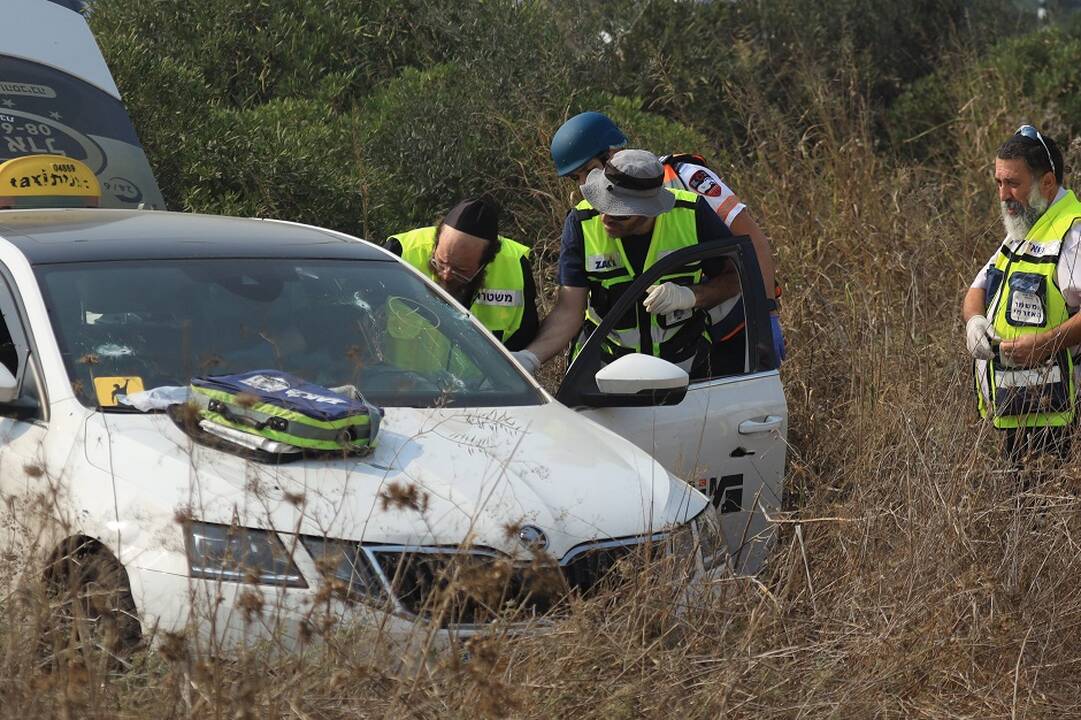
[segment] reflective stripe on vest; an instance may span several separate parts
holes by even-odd
[[[705,314],[697,310],[678,311],[661,316],[649,314],[638,300],[610,332],[602,348],[602,359],[607,362],[632,351],[665,358],[688,369],[696,354],[708,340],[705,335]],[[621,240],[610,237],[604,229],[600,216],[586,201],[581,201],[574,212],[581,231],[589,297],[583,330],[574,350],[575,355],[608,311],[638,275],[628,259]],[[656,217],[643,267],[647,269],[667,255],[698,243],[695,207],[697,195],[689,191],[670,190],[677,198],[675,208]],[[675,269],[657,279],[656,284],[671,282],[689,286],[701,283],[701,264],[697,261]]]
[[[1064,297],[1057,283],[1057,265],[1063,241],[1075,222],[1081,218],[1081,204],[1072,191],[1050,207],[1021,241],[1008,241],[1002,246],[989,272],[987,311],[995,332],[1002,341],[1011,340],[1048,330],[1065,322],[1070,316]],[[1068,425],[1074,418],[1076,400],[1072,357],[1068,349],[1063,349],[1038,368],[1010,368],[999,360],[977,361],[974,368],[980,416],[990,417],[996,428],[1059,426]]]
[[[500,237],[500,249],[491,263],[485,268],[483,282],[471,302],[470,311],[479,321],[501,341],[511,337],[521,327],[525,314],[525,282],[521,260],[530,253],[527,247],[508,238]],[[436,237],[437,227],[427,227],[391,236],[402,244],[402,259],[423,273],[434,282],[439,282],[429,264]]]

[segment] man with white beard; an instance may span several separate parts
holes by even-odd
[[[966,345],[973,356],[980,416],[991,419],[993,426],[1006,432],[1006,454],[1016,463],[1032,452],[1052,452],[1062,457],[1069,448],[1069,429],[1075,418],[1074,354],[1081,342],[1081,204],[1073,192],[1062,188],[1063,158],[1055,142],[1030,125],[1024,125],[997,150],[995,176],[1007,238],[978,276],[964,297],[962,312],[966,325]]]

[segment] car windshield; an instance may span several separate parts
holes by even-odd
[[[116,395],[163,386],[187,386],[192,377],[268,369],[284,370],[328,389],[353,384],[369,400],[382,406],[498,406],[540,404],[544,398],[466,314],[444,300],[412,272],[393,262],[353,260],[241,259],[93,262],[40,265],[36,269],[64,361],[79,399],[89,407],[115,406]]]

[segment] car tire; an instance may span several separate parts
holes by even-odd
[[[129,657],[142,641],[142,630],[124,567],[105,549],[89,542],[69,542],[49,568],[46,577],[46,595],[48,610],[41,639],[42,648],[52,664],[103,664],[108,670],[119,670],[128,666]]]

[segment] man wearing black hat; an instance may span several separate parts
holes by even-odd
[[[390,236],[384,247],[401,257],[441,286],[458,300],[510,350],[521,350],[535,337],[539,323],[536,305],[536,291],[526,246],[498,235],[498,209],[483,200],[471,199],[457,204],[439,224]]]
[[[520,354],[538,365],[557,354],[581,331],[576,351],[597,326],[612,303],[652,262],[668,253],[706,241],[731,237],[731,231],[704,200],[693,192],[664,188],[664,169],[656,156],[644,150],[622,150],[612,155],[605,167],[592,170],[581,190],[585,200],[570,213],[565,224],[560,259],[560,289],[555,307],[545,320],[536,339]],[[722,372],[711,358],[707,310],[739,294],[738,278],[725,259],[704,262],[701,267],[676,269],[659,279],[631,312],[617,323],[601,351],[604,363],[634,351],[658,356],[682,366],[694,378]],[[742,370],[743,356],[737,359]]]

